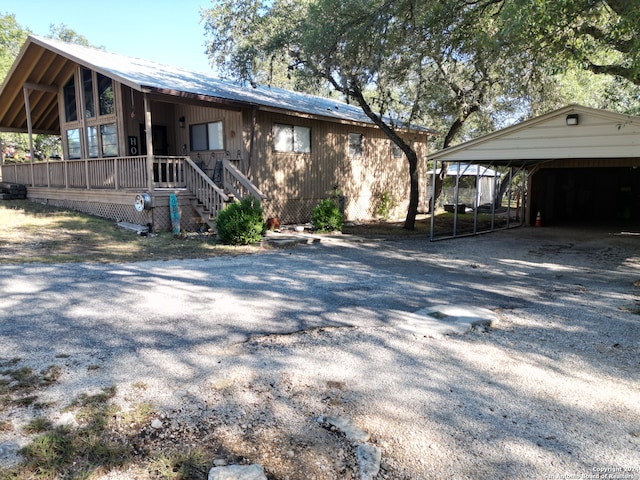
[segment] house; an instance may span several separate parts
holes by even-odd
[[[508,173],[501,184],[508,187],[510,178],[525,178],[521,186],[512,185],[512,191],[517,194],[522,187],[522,196],[526,198],[522,206],[527,212],[521,216],[530,225],[564,225],[568,224],[603,225],[613,221],[618,225],[637,226],[640,219],[640,117],[573,104],[433,154],[429,157],[436,167],[444,163],[450,166],[460,163],[481,165]]]
[[[231,199],[252,195],[261,199],[267,216],[277,216],[282,223],[308,222],[314,205],[337,190],[342,195],[346,219],[371,219],[384,194],[399,200],[399,213],[406,209],[409,189],[407,160],[359,108],[340,101],[263,86],[243,86],[202,73],[196,73],[52,39],[29,36],[0,90],[0,130],[61,135],[63,152],[61,160],[33,161],[21,164],[4,161],[1,170],[2,181],[27,185],[28,198],[109,218],[166,230],[170,228],[169,197],[177,195],[183,228],[196,229],[202,222],[209,223]],[[434,132],[424,128],[412,128],[399,131],[419,154],[421,172],[425,172],[428,137]]]

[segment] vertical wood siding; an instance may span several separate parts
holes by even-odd
[[[408,164],[406,158],[394,159],[391,153],[391,141],[378,129],[334,123],[262,112],[258,112],[258,119],[254,146],[255,154],[253,169],[255,183],[269,198],[270,203],[284,209],[291,201],[302,201],[314,206],[319,200],[330,197],[335,187],[347,198],[346,212],[347,219],[371,219],[379,205],[383,193],[389,193],[397,202],[396,215],[407,208],[409,191]],[[273,123],[279,123],[311,127],[311,153],[286,153],[273,151]],[[359,157],[349,157],[348,133],[361,133],[364,137],[363,155]],[[426,169],[426,134],[414,139],[410,139],[420,158],[420,170],[424,176]],[[273,214],[282,216],[275,207]],[[421,199],[425,195],[422,189]]]

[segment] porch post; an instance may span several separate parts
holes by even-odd
[[[30,166],[31,186],[35,186],[34,170],[33,161],[34,155],[33,140],[32,121],[30,109],[29,89],[25,86],[23,86],[23,92],[25,101],[25,105],[27,124],[29,141],[30,149]]]
[[[150,106],[147,94],[143,92],[145,127],[146,147],[147,155],[146,159],[148,186],[149,193],[154,190],[153,168],[154,154],[153,149],[152,122]]]
[[[252,108],[251,131],[250,136],[250,141],[248,163],[246,173],[247,178],[251,180],[251,170],[254,153],[254,149],[255,133],[256,125],[257,107],[254,105]]]

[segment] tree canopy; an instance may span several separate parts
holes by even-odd
[[[640,0],[566,0],[562,1],[544,0],[480,0],[476,8],[494,8],[505,26],[504,33],[505,54],[542,62],[552,71],[565,71],[572,68],[585,69],[594,73],[611,75],[625,79],[640,86]]]
[[[416,0],[309,0],[305,1],[219,0],[205,14],[205,27],[210,37],[209,54],[214,64],[222,66],[222,73],[246,82],[289,84],[313,92],[328,89],[361,106],[366,115],[404,152],[409,165],[410,195],[405,228],[413,229],[418,203],[417,154],[403,139],[400,130],[411,125],[433,124],[432,118],[446,118],[449,123],[444,142],[449,145],[468,118],[490,102],[500,103],[500,98],[512,98],[513,94],[500,82],[505,70],[512,69],[492,38],[496,31],[495,20],[487,15],[472,22],[458,11],[459,0],[447,0],[425,4]]]
[[[81,45],[86,46],[91,46],[89,40],[84,36],[78,33],[74,30],[68,27],[65,23],[62,23],[57,25],[51,24],[50,27],[49,37],[58,39],[68,43],[72,43]],[[100,47],[98,48],[104,49],[104,47]]]
[[[17,57],[31,30],[22,26],[17,22],[14,14],[0,14],[0,85],[3,81]],[[89,42],[86,38],[64,24],[52,25],[50,27],[50,37],[73,43],[89,46]],[[60,151],[61,147],[60,137],[39,134],[34,136],[34,150],[43,155],[49,155],[53,152]],[[29,148],[29,141],[26,134],[16,133],[0,133],[0,144],[10,147],[23,155]]]
[[[466,127],[482,133],[580,98],[594,106],[637,111],[640,80],[640,57],[638,53],[640,18],[640,0],[441,0],[433,3],[414,0],[218,0],[203,15],[210,40],[208,51],[211,59],[224,74],[242,81],[265,83],[316,92],[328,89],[357,104],[407,155],[411,179],[411,193],[405,228],[412,228],[417,200],[416,155],[397,133],[400,127],[415,123],[442,129],[444,149],[462,136]],[[595,81],[591,74],[605,75]]]
[[[5,13],[0,15],[0,83],[2,83],[30,32],[29,30],[24,28],[18,24],[14,14]]]

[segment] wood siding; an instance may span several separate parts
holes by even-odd
[[[308,205],[307,211],[320,200],[327,198],[337,189],[346,199],[345,213],[348,219],[372,219],[384,192],[390,194],[397,202],[396,214],[406,210],[409,189],[408,164],[405,158],[392,158],[390,140],[377,128],[335,123],[258,111],[254,142],[254,156],[252,164],[252,181],[267,195],[271,214],[287,218],[286,210],[292,208],[291,202],[301,202]],[[307,127],[311,128],[311,153],[287,153],[274,151],[273,140],[273,127],[275,123]],[[349,157],[348,133],[361,133],[364,138],[363,152],[361,157]],[[413,143],[419,154],[422,173],[426,172],[426,135],[420,135]],[[250,111],[245,116],[245,125],[250,125]]]
[[[538,160],[611,158],[636,157],[640,156],[640,124],[635,117],[600,111],[576,106],[518,124],[439,153],[434,157],[447,162],[464,161],[505,161],[519,159],[533,159]],[[579,115],[578,125],[570,126],[566,124],[566,114],[575,112]]]

